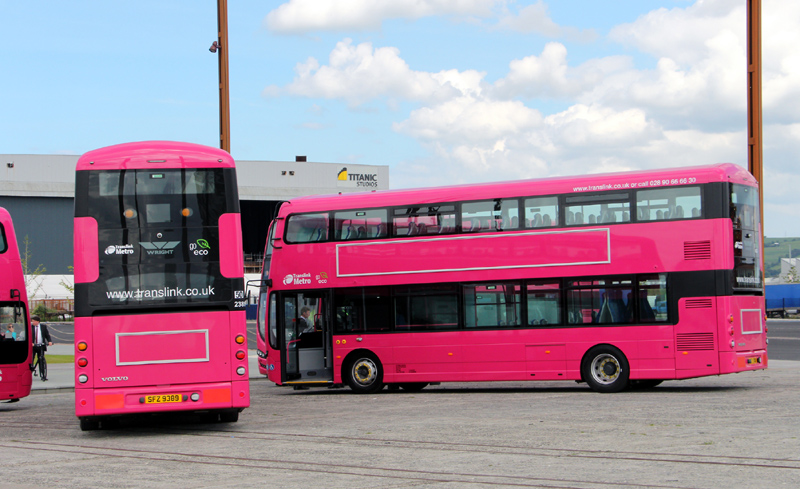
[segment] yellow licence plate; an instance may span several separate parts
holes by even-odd
[[[155,403],[169,403],[182,402],[182,394],[170,394],[168,395],[154,395],[146,396],[145,401],[146,404]]]

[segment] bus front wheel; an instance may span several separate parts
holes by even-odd
[[[383,388],[383,378],[382,365],[376,356],[369,352],[361,352],[354,355],[347,365],[344,376],[347,383],[352,390],[357,393],[368,394],[377,392]]]
[[[599,345],[589,350],[582,360],[581,373],[583,378],[594,391],[604,393],[613,393],[622,391],[627,387],[630,371],[627,359],[619,349],[609,345]]]

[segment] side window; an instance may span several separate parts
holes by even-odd
[[[334,298],[335,332],[339,334],[346,333],[377,332],[389,331],[393,322],[390,290],[386,287],[336,289]]]
[[[533,326],[549,326],[561,324],[561,292],[559,282],[538,281],[536,282],[531,282],[527,284],[527,313],[528,325]]]
[[[456,232],[455,205],[451,204],[443,205],[430,205],[399,208],[393,210],[393,236],[401,237],[406,236],[419,236],[445,234]]]
[[[374,209],[372,210],[359,210],[334,212],[334,224],[335,240],[371,239],[387,237],[387,209]]]
[[[629,194],[605,194],[589,196],[574,196],[566,198],[565,213],[565,222],[567,226],[600,224],[626,222],[630,222],[630,207]]]
[[[395,289],[395,315],[396,331],[445,330],[453,330],[458,328],[458,293],[455,285],[447,285],[432,284],[419,286],[400,286]]]
[[[487,201],[463,203],[461,209],[462,232],[484,232],[499,231],[519,228],[519,205],[517,199],[495,199]]]
[[[6,239],[5,234],[4,226],[0,223],[0,253],[2,253],[6,252],[8,248]]]
[[[514,284],[477,284],[463,286],[464,300],[464,321],[467,328],[521,326],[521,286]]]
[[[525,219],[524,228],[533,228],[559,226],[558,197],[544,197],[542,198],[533,198],[525,199],[524,203]]]
[[[651,221],[673,219],[689,219],[702,217],[701,187],[675,187],[668,188],[637,191],[637,220],[642,221]]]
[[[288,243],[304,243],[324,241],[328,240],[328,215],[324,213],[316,214],[300,214],[290,216],[287,222],[285,233],[285,241]]]
[[[591,323],[604,324],[619,324],[630,323],[635,320],[632,282],[628,279],[601,279],[597,280],[571,281],[568,285],[567,297],[568,319],[569,324],[587,324]]]
[[[640,321],[644,323],[659,322],[666,322],[668,319],[668,307],[666,285],[666,274],[655,274],[653,275],[640,276],[638,279],[638,299],[637,304]]]
[[[274,349],[279,349],[279,345],[277,339],[277,330],[278,326],[277,321],[277,301],[276,294],[274,293],[270,295],[269,308],[269,320],[268,324],[269,338],[269,342],[270,346]]]

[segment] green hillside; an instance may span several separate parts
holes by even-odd
[[[800,238],[774,238],[764,237],[764,251],[765,277],[778,277],[780,273],[780,258],[789,258],[791,253],[791,257],[800,257]]]

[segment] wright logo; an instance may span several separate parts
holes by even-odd
[[[148,255],[170,255],[174,253],[174,249],[180,244],[180,241],[167,241],[165,242],[141,242],[139,243]]]

